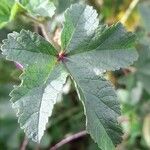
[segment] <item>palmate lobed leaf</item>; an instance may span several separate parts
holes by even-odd
[[[57,65],[57,60],[55,56],[55,52],[53,47],[46,41],[40,36],[34,33],[34,34],[28,31],[22,30],[20,34],[15,32],[8,35],[8,39],[3,41],[4,45],[2,46],[3,54],[7,55],[7,59],[17,61],[24,65],[25,71],[21,78],[22,82],[20,86],[16,87],[11,93],[11,98],[12,96],[11,102],[13,103],[13,107],[17,110],[17,114],[19,118],[19,122],[22,129],[23,128],[28,137],[33,139],[35,142],[40,141],[44,131],[49,116],[51,115],[53,107],[57,100],[57,98],[61,92],[62,87],[65,82],[67,74],[63,69],[63,67],[61,64]]]
[[[126,32],[123,26],[119,23],[109,27],[105,25],[99,24],[96,11],[92,7],[80,4],[74,4],[65,13],[65,21],[61,36],[61,52],[57,52],[50,44],[40,36],[29,31],[22,30],[19,34],[15,32],[8,35],[8,39],[4,40],[2,48],[3,54],[6,55],[7,59],[21,63],[24,67],[24,72],[21,78],[22,82],[20,86],[16,87],[11,94],[13,107],[17,108],[20,125],[25,131],[29,138],[31,138],[35,141],[40,141],[41,138],[45,129],[46,123],[52,112],[53,106],[56,103],[57,97],[61,92],[67,76],[70,75],[74,81],[77,89],[80,100],[83,102],[85,113],[87,120],[86,126],[88,131],[96,143],[98,143],[99,147],[104,150],[113,150],[117,144],[121,142],[122,131],[117,121],[117,118],[120,114],[120,109],[115,92],[111,84],[100,76],[102,73],[109,70],[115,70],[121,67],[126,67],[133,63],[133,61],[137,59],[137,53],[134,48],[134,42],[135,38],[134,34]]]

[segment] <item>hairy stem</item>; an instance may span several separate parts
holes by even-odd
[[[21,146],[20,150],[26,150],[26,148],[28,144],[28,139],[25,137]]]
[[[40,23],[39,26],[41,29],[42,33],[46,40],[50,42],[55,48],[56,50],[60,50],[60,46],[56,43],[54,42],[53,37],[49,32],[48,27],[49,29],[48,24],[47,22],[42,22],[44,23]]]
[[[125,13],[126,14],[122,17],[121,22],[121,23],[125,24],[132,12],[136,6],[138,4],[139,0],[134,0],[130,3],[129,7]]]
[[[86,130],[82,130],[84,131],[81,131],[68,137],[67,137],[52,147],[51,146],[50,150],[56,150],[66,144],[77,139],[82,137],[86,135],[87,135],[87,134]]]

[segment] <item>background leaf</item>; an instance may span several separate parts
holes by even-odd
[[[7,24],[11,19],[12,11],[13,6],[15,2],[14,0],[1,0],[0,5],[0,28],[1,28]]]
[[[149,33],[150,31],[150,15],[149,17],[150,11],[150,3],[147,1],[140,3],[139,6],[140,13],[141,17],[141,19],[143,22],[143,24],[145,28]]]
[[[55,7],[53,3],[48,0],[43,0],[45,1],[41,0],[31,0],[33,1],[27,0],[21,0],[19,1],[24,8],[30,13],[35,16],[40,17],[52,17],[54,14],[56,8]]]

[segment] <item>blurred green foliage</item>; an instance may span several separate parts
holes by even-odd
[[[134,17],[132,21],[132,25],[137,33],[137,41],[136,46],[139,53],[139,60],[130,68],[117,71],[111,74],[110,80],[115,80],[115,84],[117,88],[119,99],[122,105],[122,114],[121,120],[124,131],[124,139],[122,144],[117,147],[118,150],[150,150],[150,76],[150,33],[149,29],[150,25],[149,19],[150,13],[150,1],[145,1],[147,2],[140,3],[138,11],[132,12],[137,14],[135,16],[132,13],[126,24],[130,26],[130,18]],[[36,144],[30,141],[27,146],[27,150],[41,150],[48,149],[55,144],[68,135],[84,130],[85,126],[85,119],[82,107],[80,101],[78,101],[77,94],[74,89],[74,85],[69,85],[69,93],[64,93],[64,100],[59,102],[56,106],[52,116],[50,119],[46,133],[43,138],[41,144]],[[19,129],[16,117],[11,107],[9,93],[12,89],[14,84],[18,85],[20,81],[18,78],[22,71],[17,68],[14,62],[9,62],[3,59],[2,55],[0,53],[0,150],[16,150],[20,148],[25,138],[23,131]],[[16,10],[19,6],[15,4],[13,0],[0,0],[0,42],[5,39],[8,33],[14,31],[18,31],[24,28],[41,34],[40,29],[29,19],[23,15],[23,9],[19,8],[19,12],[16,16]],[[81,1],[94,6],[102,17],[104,22],[112,23],[113,22],[118,21],[120,13],[122,16],[129,6],[130,0],[83,0]],[[63,146],[60,150],[98,150],[97,146],[87,135]],[[79,0],[50,0],[53,1],[56,7],[56,16],[52,19],[47,18],[51,25],[55,24],[54,28],[49,30],[55,34],[57,27],[61,27],[61,22],[55,18],[59,16],[73,3],[79,2]],[[142,21],[139,22],[136,16],[140,17]],[[14,7],[12,12],[10,8]]]

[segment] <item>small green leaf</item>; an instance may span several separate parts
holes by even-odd
[[[140,44],[137,49],[138,49],[139,57],[139,58],[135,65],[137,67],[138,71],[145,74],[150,75],[150,69],[149,71],[150,65],[150,46],[146,44],[143,42],[143,44]],[[149,41],[150,43],[150,40]]]
[[[133,63],[137,58],[138,56],[136,51],[134,47],[135,35],[130,32],[127,32],[121,24],[122,23],[118,23],[109,27],[100,24],[98,28],[97,12],[94,10],[89,6],[85,7],[85,5],[79,5],[79,6],[75,4],[65,12],[65,20],[64,27],[62,33],[61,39],[62,45],[62,50],[63,50],[68,53],[71,63],[78,62],[79,62],[86,67],[96,71],[97,72],[102,73],[109,70],[116,70],[121,68],[122,67],[126,67]],[[78,11],[78,13],[75,12]],[[84,14],[86,13],[87,15]]]
[[[4,27],[8,23],[14,19],[15,19],[15,18],[17,14],[26,11],[21,7],[20,7],[19,3],[14,0],[1,0],[0,3],[0,28]]]
[[[20,3],[16,1],[13,6],[11,12],[10,20],[13,20],[16,16],[16,15],[26,12],[26,11],[20,4]]]
[[[0,28],[1,28],[7,24],[11,19],[11,12],[12,14],[11,10],[15,2],[14,0],[1,0],[0,3]]]
[[[150,66],[150,47],[148,44],[147,46],[147,42],[145,45],[145,41],[144,43],[139,45],[138,48],[139,55],[139,59],[136,63],[135,65],[137,70],[135,73],[135,75],[137,79],[138,80],[142,83],[145,90],[149,93],[150,93],[150,79],[149,81],[150,75],[150,68],[149,70]]]
[[[48,0],[43,0],[45,1],[41,0],[19,0],[20,4],[30,13],[35,16],[40,17],[52,17],[54,14],[56,8],[55,7],[53,3]]]
[[[139,9],[141,16],[141,18],[143,22],[143,24],[145,28],[149,33],[150,31],[150,2],[148,1],[146,1],[139,4]]]

